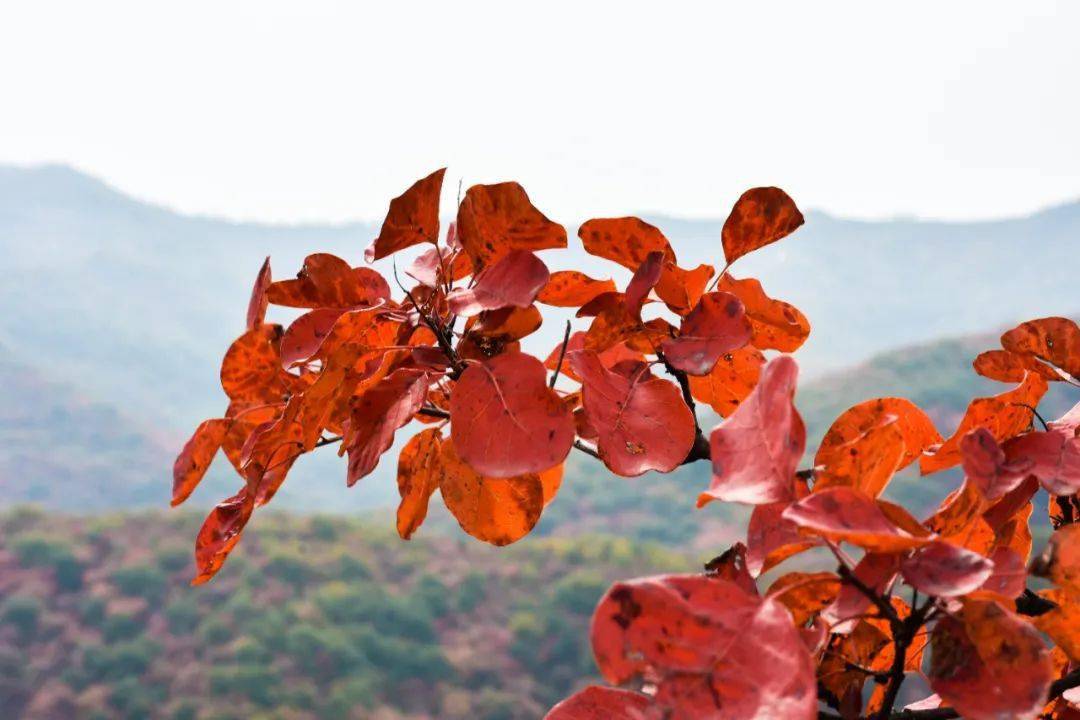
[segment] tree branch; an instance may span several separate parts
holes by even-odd
[[[567,319],[564,337],[556,367],[550,380],[549,387],[553,389],[559,376],[566,352],[571,333],[571,321]]]
[[[696,412],[696,404],[692,395],[687,373],[672,366],[662,352],[657,350],[656,354],[668,374],[675,378],[681,389],[684,402],[689,408],[694,419],[695,427],[695,438],[692,448],[682,463],[683,465],[692,463],[701,460],[711,460],[711,451],[709,442],[701,429]]]

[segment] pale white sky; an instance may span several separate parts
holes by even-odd
[[[448,186],[517,178],[542,210],[559,219],[653,211],[691,216],[723,216],[741,190],[757,184],[780,184],[803,206],[850,216],[998,217],[1080,197],[1080,3],[1072,2],[655,2],[349,2],[28,0],[0,4],[0,163],[65,162],[103,178],[126,192],[184,211],[272,221],[380,219],[390,197],[438,166],[449,165]]]

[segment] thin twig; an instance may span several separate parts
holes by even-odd
[[[559,376],[566,352],[571,333],[571,321],[567,319],[564,337],[556,367],[550,380],[549,387],[553,389]]]
[[[579,439],[574,441],[573,447],[595,458],[600,459],[600,455],[596,449]]]

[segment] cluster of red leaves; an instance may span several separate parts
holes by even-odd
[[[697,460],[712,462],[712,480],[697,505],[719,500],[753,506],[746,537],[700,574],[656,577],[616,584],[601,601],[593,618],[592,641],[600,671],[608,681],[631,689],[589,687],[551,710],[550,720],[817,717],[822,701],[845,718],[889,717],[906,672],[923,672],[936,694],[911,712],[942,706],[972,719],[1080,716],[1056,687],[1080,664],[1080,539],[1076,495],[1080,488],[1080,407],[1037,431],[1035,408],[1051,381],[1073,382],[1080,371],[1080,329],[1062,317],[1028,322],[1003,335],[1002,348],[978,356],[978,373],[1017,386],[995,397],[974,399],[953,437],[943,439],[923,411],[904,398],[872,398],[845,411],[828,430],[809,467],[801,471],[807,432],[794,403],[798,366],[789,355],[807,339],[810,324],[795,307],[767,296],[756,279],[736,279],[727,270],[739,257],[792,233],[804,220],[792,200],[778,188],[754,188],[739,198],[722,230],[725,269],[680,267],[674,249],[659,229],[633,217],[587,220],[578,231],[585,250],[634,273],[625,287],[569,269],[552,271],[536,252],[568,246],[565,229],[542,215],[517,183],[471,186],[444,238],[438,225],[442,169],[397,197],[366,257],[370,262],[416,245],[426,246],[404,272],[415,283],[395,299],[388,282],[375,271],[323,253],[309,256],[295,279],[273,281],[268,260],[257,276],[244,333],[225,353],[220,379],[230,402],[224,416],[202,423],[175,462],[173,505],[188,498],[221,448],[243,480],[239,491],[213,509],[196,538],[197,584],[218,572],[255,510],[272,498],[299,456],[339,441],[350,486],[372,472],[400,429],[415,421],[427,426],[406,443],[398,459],[398,532],[406,540],[421,526],[436,490],[465,533],[499,546],[528,535],[562,484],[563,463],[574,446],[594,456],[619,476],[668,471]],[[965,483],[923,521],[880,497],[896,473],[917,461],[923,475],[962,465]],[[574,308],[587,327],[566,337],[543,361],[521,351],[520,342],[543,322],[537,304]],[[1055,587],[1036,596],[1025,588],[1032,543],[1028,522],[1039,487],[1049,492],[1056,534],[1029,571],[1049,578]],[[787,572],[762,594],[755,578],[793,556],[819,546],[836,554],[838,572]],[[708,403],[723,419],[707,439],[697,423],[694,401]],[[304,310],[287,328],[264,321],[268,303]],[[902,583],[914,591],[909,604],[896,593]],[[1040,632],[1057,643],[1051,653]]]

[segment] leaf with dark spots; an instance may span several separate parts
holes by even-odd
[[[441,466],[442,439],[441,432],[437,429],[431,428],[421,432],[411,438],[401,450],[397,471],[397,484],[401,500],[397,512],[397,530],[401,538],[409,540],[426,518],[430,496],[438,489],[442,471]]]
[[[578,233],[587,252],[595,256],[613,261],[632,271],[636,271],[652,252],[660,252],[666,260],[675,261],[675,256],[669,242],[659,229],[635,217],[592,219],[580,226]]]
[[[471,363],[453,387],[450,400],[451,432],[457,454],[480,474],[493,477],[507,477],[529,473],[538,473],[562,462],[570,451],[575,435],[573,417],[554,390],[548,388],[546,372],[541,362],[534,357],[518,352],[509,352],[481,363]]]
[[[280,325],[263,324],[245,333],[230,346],[223,359],[220,374],[222,388],[231,401],[249,402],[254,405],[280,402],[287,394],[286,378],[282,368],[279,345],[283,330]]]
[[[222,567],[229,554],[239,541],[242,532],[250,518],[254,507],[254,500],[245,488],[235,495],[221,502],[213,509],[204,522],[197,536],[195,546],[195,558],[197,574],[190,584],[199,585],[210,580]]]
[[[344,309],[378,304],[390,299],[390,288],[384,278],[372,269],[363,267],[352,268],[347,262],[331,254],[317,253],[307,257],[296,279],[273,282],[267,289],[267,296],[270,302],[279,305],[302,308],[316,308],[323,307]]]
[[[1048,317],[1025,322],[1002,335],[1001,340],[1002,347],[1006,350],[1014,353],[1033,356],[1058,368],[1073,378],[1080,376],[1080,327],[1071,319],[1060,317]]]
[[[685,315],[697,305],[715,272],[714,268],[710,265],[703,264],[691,270],[680,268],[672,260],[665,260],[659,280],[655,287],[655,293],[671,311],[679,315]]]
[[[494,310],[509,307],[525,308],[530,306],[548,281],[549,273],[546,265],[531,252],[519,250],[509,252],[477,275],[475,284],[468,288],[457,288],[447,296],[450,312],[463,317],[474,316],[485,310]]]
[[[462,199],[457,215],[457,238],[472,261],[474,270],[479,271],[513,250],[534,251],[551,248],[566,248],[567,236],[563,226],[553,222],[534,207],[524,189],[516,181],[490,185],[476,185],[469,188]]]
[[[943,616],[933,630],[931,640],[931,661],[927,675],[931,688],[941,696],[943,704],[952,707],[963,717],[972,720],[1033,720],[1038,717],[1047,697],[1053,677],[1048,653],[1037,631],[1022,620],[993,601],[966,600],[960,612]]]
[[[615,283],[611,279],[601,280],[596,280],[579,271],[557,271],[550,274],[550,278],[545,286],[538,295],[537,300],[543,304],[560,307],[580,307],[602,293],[616,291]]]
[[[751,346],[746,346],[721,356],[708,374],[703,376],[688,376],[692,397],[697,401],[707,403],[720,417],[726,417],[732,414],[758,384],[765,359],[760,350]]]
[[[722,243],[726,260],[730,264],[747,253],[772,243],[786,236],[803,224],[804,218],[792,199],[781,189],[774,187],[759,187],[746,191],[735,204],[722,229]]]
[[[439,235],[439,200],[446,168],[442,168],[417,181],[399,196],[391,200],[388,212],[378,236],[365,252],[365,259],[370,263],[408,247],[425,242],[436,243]]]
[[[209,419],[199,425],[174,462],[173,471],[173,485],[171,505],[175,507],[188,498],[202,479],[223,442],[231,424],[230,419]]]
[[[392,444],[396,430],[407,424],[423,403],[431,380],[429,374],[420,370],[403,369],[395,372],[361,394],[351,399],[349,421],[344,435],[343,446],[349,457],[347,482],[350,487],[374,470],[381,456]]]
[[[608,370],[594,351],[582,350],[568,353],[567,361],[583,383],[583,402],[589,425],[598,433],[597,446],[601,459],[612,472],[624,476],[637,476],[649,470],[668,472],[682,463],[693,446],[696,427],[692,413],[683,400],[678,387],[665,380],[648,376],[643,370],[630,377]]]
[[[783,352],[794,352],[803,344],[809,335],[811,329],[809,321],[798,309],[786,302],[774,299],[765,294],[760,282],[753,278],[737,279],[729,273],[724,273],[719,279],[716,289],[723,292],[728,292],[738,297],[742,302],[752,327],[751,343],[760,350],[774,349]]]
[[[253,330],[264,322],[265,316],[268,306],[267,290],[272,281],[270,262],[271,257],[267,256],[257,275],[249,301],[246,318],[246,330]]]
[[[469,464],[459,457],[452,438],[444,442],[440,460],[441,474],[439,484],[444,502],[463,530],[475,538],[497,546],[504,546],[517,541],[529,533],[538,521],[544,505],[544,485],[536,473],[524,473],[509,477],[488,477],[480,474]]]
[[[806,429],[793,403],[798,369],[794,359],[781,355],[766,366],[759,383],[747,399],[712,431],[710,440],[712,463],[712,481],[709,489],[699,496],[698,507],[714,499],[756,505],[794,500],[793,478],[806,446]]]
[[[345,311],[334,308],[319,308],[305,313],[291,323],[282,337],[280,344],[281,363],[284,368],[288,369],[313,357],[318,351],[326,337],[330,334],[337,320]]]
[[[1022,382],[1027,372],[1035,372],[1048,381],[1060,381],[1065,379],[1051,367],[1040,362],[1030,355],[1014,353],[1007,350],[991,350],[979,354],[973,362],[973,367],[977,374],[998,381],[1016,383]]]
[[[694,376],[707,376],[722,356],[745,347],[750,340],[750,324],[746,317],[742,303],[732,294],[714,291],[703,296],[697,306],[682,319],[678,335],[663,340],[662,347],[665,358],[674,367]]]

